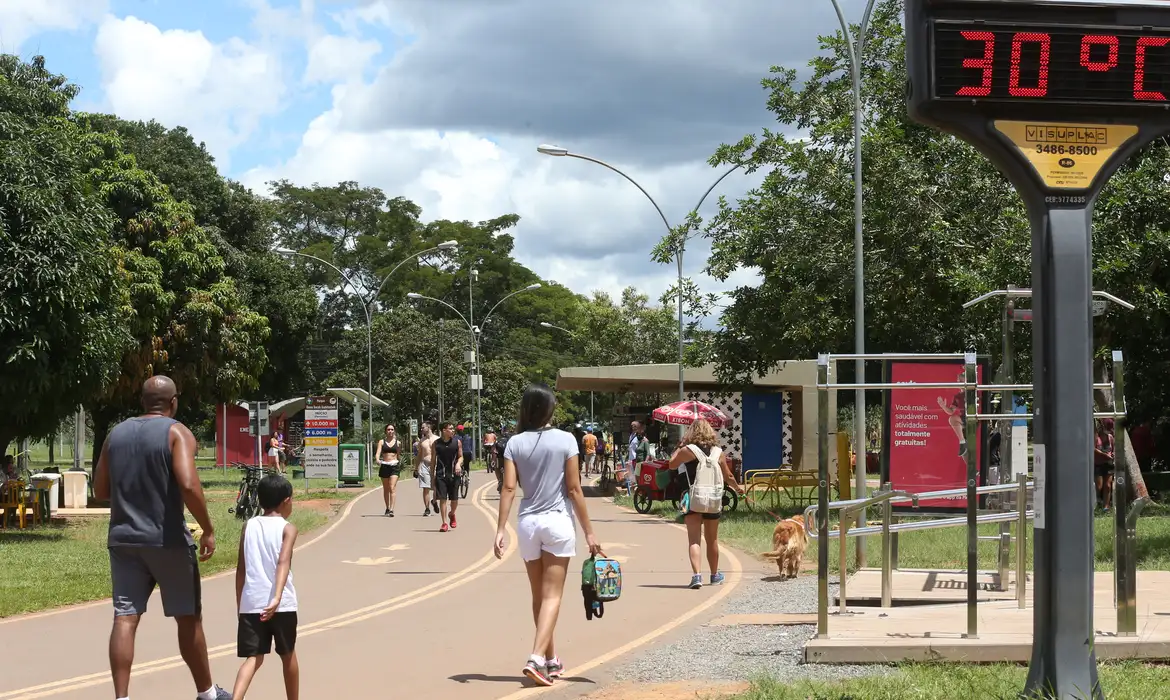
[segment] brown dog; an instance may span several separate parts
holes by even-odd
[[[796,578],[808,543],[803,518],[799,517],[792,517],[778,522],[774,530],[773,537],[774,551],[761,554],[762,558],[776,560],[779,569],[780,575],[789,578]]]

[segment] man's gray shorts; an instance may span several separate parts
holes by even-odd
[[[418,484],[421,489],[428,489],[432,488],[430,467],[425,463],[420,463],[418,470]]]
[[[201,615],[201,585],[195,547],[151,547],[115,546],[109,548],[112,584],[112,593],[115,616],[140,615],[146,613],[148,601],[156,585],[160,588],[164,615],[168,617],[197,616]]]

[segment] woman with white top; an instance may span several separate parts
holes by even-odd
[[[550,686],[563,672],[563,665],[556,655],[553,638],[563,596],[569,561],[576,552],[576,520],[581,524],[591,556],[601,553],[588,514],[580,480],[578,447],[574,435],[550,426],[556,402],[554,394],[546,385],[532,385],[525,391],[521,403],[517,434],[508,440],[504,451],[503,482],[494,551],[498,559],[503,557],[506,525],[510,516],[518,481],[524,492],[520,507],[517,530],[519,550],[525,564],[532,595],[532,609],[536,630],[532,651],[523,673],[539,685]]]

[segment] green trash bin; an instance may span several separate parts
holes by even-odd
[[[358,485],[363,484],[366,454],[366,448],[364,444],[343,444],[339,446],[338,469],[338,482],[350,485]]]

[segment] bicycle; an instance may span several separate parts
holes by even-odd
[[[258,466],[237,463],[233,463],[233,467],[244,469],[244,475],[241,481],[235,506],[228,508],[228,512],[234,514],[238,519],[247,520],[258,514],[259,510],[258,491],[258,485],[263,475],[271,471]]]
[[[469,465],[462,469],[460,477],[460,498],[464,500],[466,499],[469,491],[471,477],[470,476],[471,470]]]

